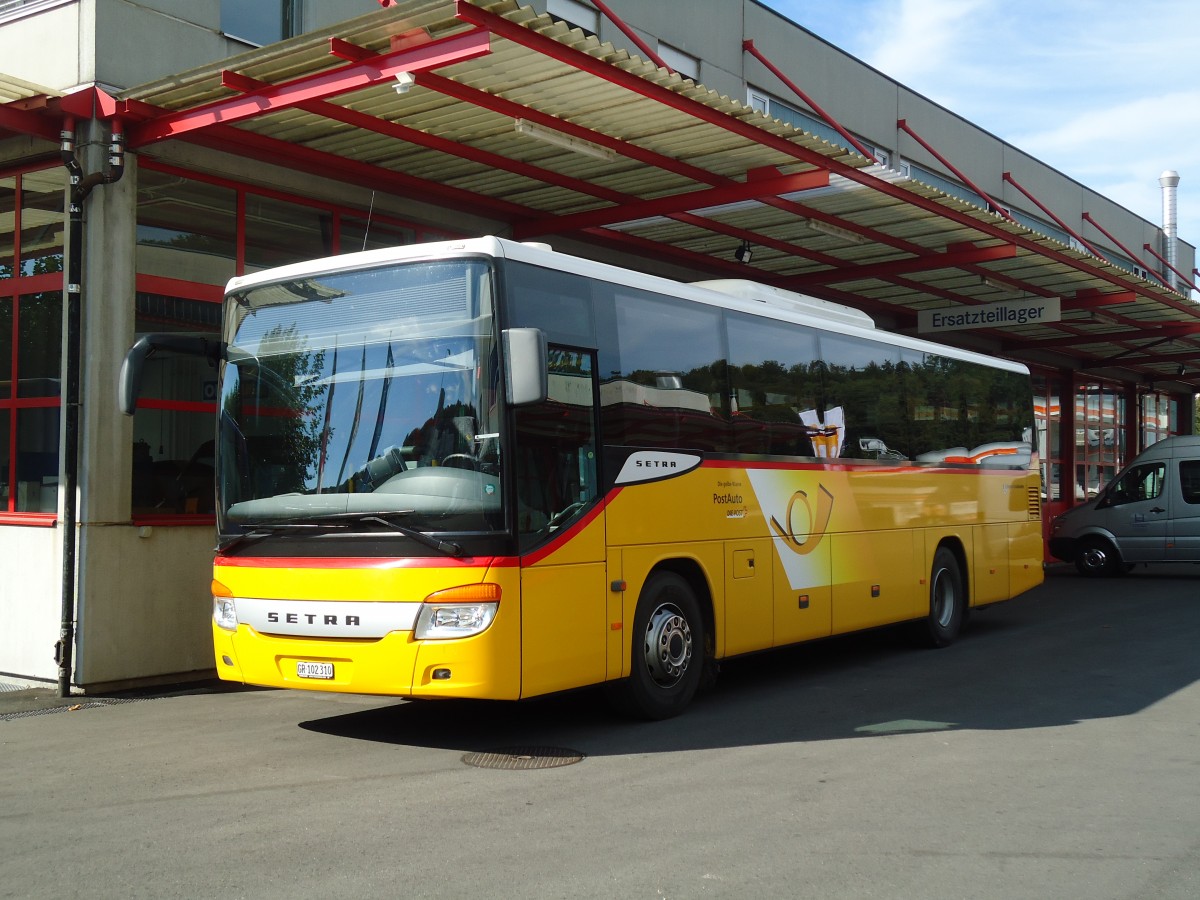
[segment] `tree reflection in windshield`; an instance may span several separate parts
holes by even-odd
[[[352,295],[340,284],[337,296],[286,303],[273,302],[250,312],[232,342],[222,387],[221,476],[223,521],[236,525],[295,520],[344,513],[380,514],[404,512],[416,529],[490,529],[501,526],[499,418],[490,306],[479,315],[427,319],[393,316],[397,305],[407,314],[422,310],[394,286],[404,267],[391,271],[391,289],[386,296]],[[326,294],[334,294],[331,278],[321,282]],[[358,327],[334,327],[348,317]],[[360,307],[370,300],[372,320]],[[456,285],[466,284],[459,264]],[[428,278],[416,287],[428,289]]]

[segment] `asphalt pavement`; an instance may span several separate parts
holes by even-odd
[[[610,712],[594,690],[519,704],[433,702],[198,685],[101,697],[55,698],[52,691],[0,693],[0,898],[614,897],[1013,898],[1196,898],[1200,889],[1200,568],[1162,567],[1107,581],[1088,581],[1061,567],[1025,596],[973,614],[964,637],[944,651],[913,650],[901,632],[890,629],[730,661],[717,684],[677,720],[633,723]]]

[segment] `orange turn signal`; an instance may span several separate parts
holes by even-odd
[[[501,585],[494,583],[479,583],[450,588],[432,593],[426,597],[424,602],[441,604],[456,603],[489,602],[499,602],[502,594]]]

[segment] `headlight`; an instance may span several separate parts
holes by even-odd
[[[213,617],[216,624],[221,628],[232,631],[236,631],[238,624],[234,599],[224,597],[214,597],[214,604]]]
[[[418,615],[413,636],[417,639],[449,639],[469,637],[484,632],[490,625],[497,614],[501,593],[500,585],[486,583],[459,587],[435,593],[427,597]]]

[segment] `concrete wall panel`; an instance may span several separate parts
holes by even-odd
[[[0,580],[0,673],[54,682],[57,678],[57,667],[54,661],[54,646],[59,637],[61,608],[57,600],[61,578],[61,530],[57,528],[11,526],[0,528],[0,558],[5,560],[5,577]]]
[[[63,92],[91,79],[89,61],[94,55],[90,42],[80,42],[84,4],[69,4],[11,21],[0,27],[0,59],[5,73],[40,86]]]
[[[212,669],[210,584],[214,531],[210,525],[191,527],[120,527],[88,526],[82,529],[80,563],[83,574],[79,595],[79,627],[76,681],[86,686]]]

